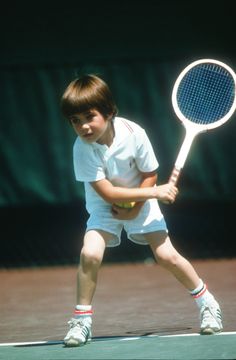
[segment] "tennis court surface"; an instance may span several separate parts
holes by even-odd
[[[1,292],[0,359],[18,360],[37,359],[53,360],[62,359],[236,359],[236,303],[235,299],[236,271],[236,259],[224,259],[220,260],[211,260],[191,261],[199,274],[207,283],[221,305],[224,322],[224,332],[214,336],[198,336],[199,324],[197,307],[191,298],[170,274],[152,262],[132,264],[106,264],[102,266],[99,279],[97,292],[94,299],[93,338],[92,343],[80,348],[65,348],[62,341],[67,331],[67,322],[71,317],[75,300],[76,266],[34,268],[30,269],[16,269],[0,270]]]

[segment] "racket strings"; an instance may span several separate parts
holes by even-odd
[[[230,110],[233,104],[235,95],[235,84],[232,75],[224,68],[216,64],[204,63],[194,67],[187,72],[181,81],[177,93],[177,102],[180,110],[187,119],[195,123],[202,124],[209,124],[217,121],[223,118]]]

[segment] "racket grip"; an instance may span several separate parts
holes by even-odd
[[[175,167],[174,168],[169,179],[168,183],[171,184],[176,185],[180,175],[181,169],[179,169]]]

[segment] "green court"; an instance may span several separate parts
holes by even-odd
[[[101,360],[110,359],[175,359],[187,360],[194,359],[198,360],[203,359],[236,359],[236,333],[223,333],[215,336],[196,336],[196,334],[179,336],[154,336],[121,338],[106,338],[94,339],[91,344],[78,348],[65,348],[61,342],[48,342],[39,344],[35,343],[29,344],[20,344],[13,346],[2,346],[0,350],[0,359],[22,360],[20,359],[28,360],[35,359],[56,360],[63,359],[67,360],[72,359],[97,359]]]

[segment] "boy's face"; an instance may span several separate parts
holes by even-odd
[[[89,143],[97,142],[102,144],[106,144],[106,142],[110,135],[109,131],[110,131],[111,126],[108,125],[111,125],[110,118],[106,119],[99,111],[93,109],[83,113],[76,114],[70,117],[70,120],[73,127],[78,136],[82,138],[85,141]]]

